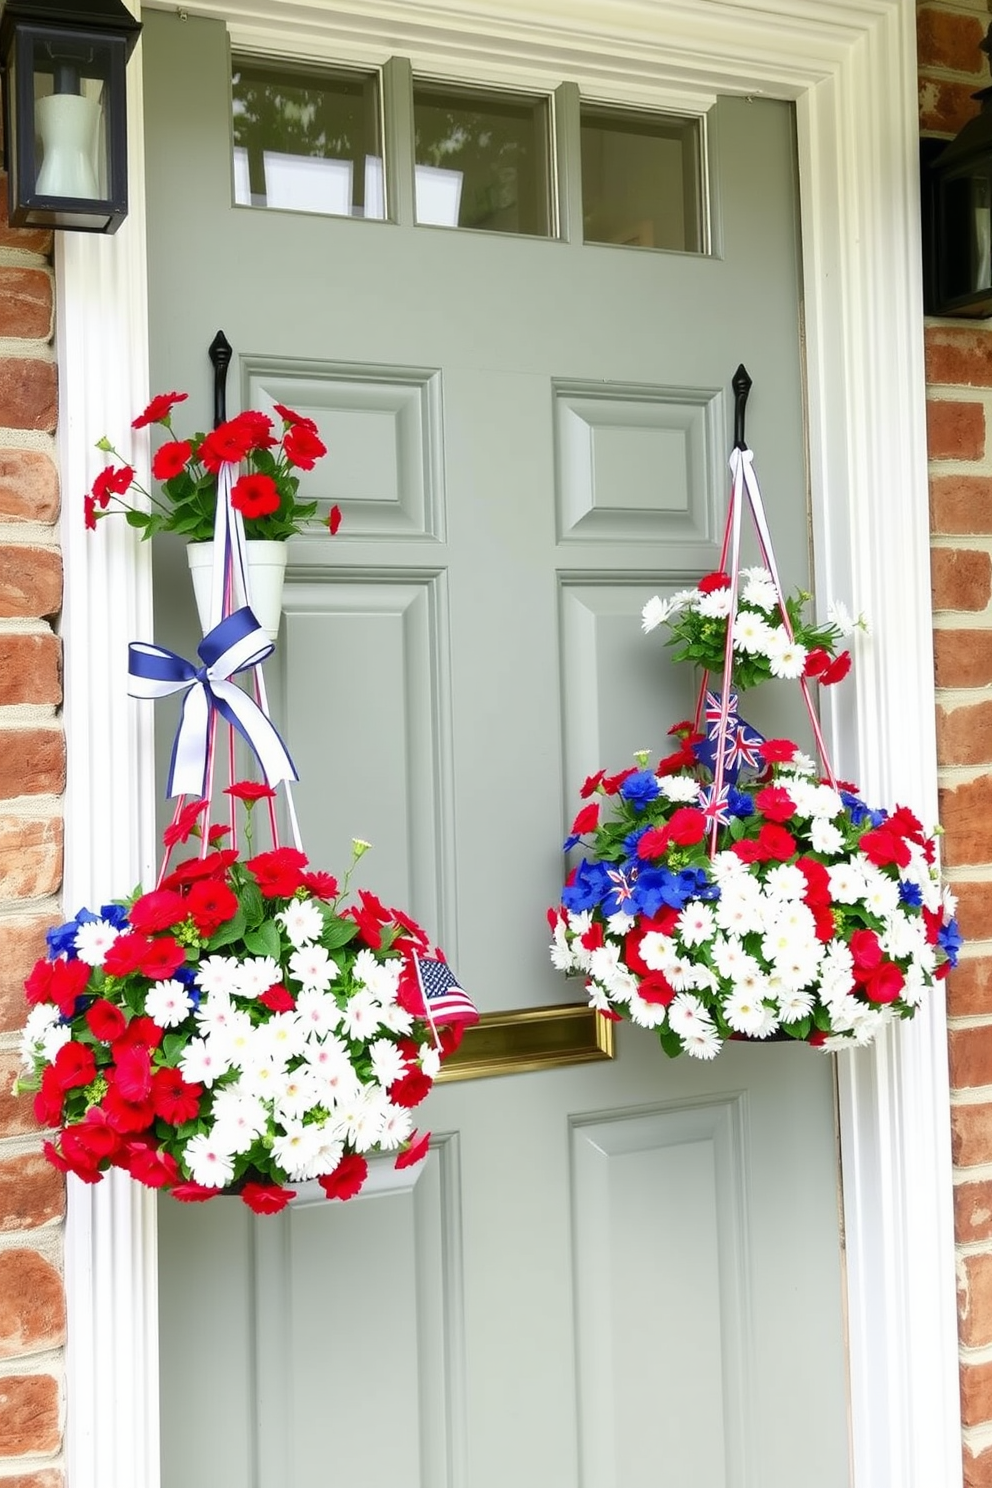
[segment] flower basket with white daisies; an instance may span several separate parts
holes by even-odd
[[[666,1053],[711,1060],[729,1040],[793,1039],[828,1049],[869,1043],[892,1018],[911,1018],[927,992],[956,962],[960,942],[952,897],[941,885],[934,837],[907,808],[875,809],[832,773],[809,693],[810,678],[833,683],[848,671],[848,653],[835,648],[852,623],[839,606],[825,626],[803,621],[804,595],[787,602],[779,583],[748,450],[736,449],[731,464],[735,476],[730,517],[749,499],[768,567],[740,571],[736,543],[731,561],[691,591],[645,606],[644,629],[668,622],[678,658],[704,668],[697,716],[671,729],[677,747],[660,761],[643,751],[621,772],[589,777],[565,850],[584,849],[549,919],[553,933],[552,958],[558,970],[584,976],[591,1004],[605,1015],[655,1030]],[[804,692],[821,765],[788,739],[765,739],[739,717],[737,690],[774,676],[796,679]],[[723,670],[721,689],[707,691],[707,671]]]
[[[59,1129],[45,1150],[53,1164],[92,1184],[110,1167],[122,1168],[140,1182],[192,1202],[235,1191],[257,1213],[277,1213],[294,1195],[292,1183],[316,1178],[329,1198],[349,1198],[363,1187],[371,1153],[392,1153],[399,1168],[417,1163],[427,1150],[428,1137],[414,1132],[413,1111],[429,1093],[443,1055],[457,1046],[464,1025],[478,1016],[415,921],[362,890],[351,904],[330,874],[309,871],[303,852],[286,846],[243,858],[234,849],[217,848],[179,863],[152,891],[79,915],[48,933],[49,955],[37,963],[25,983],[30,1010],[21,1045],[27,1072],[18,1087],[33,1091],[38,1122]],[[250,807],[271,788],[245,781],[229,788]],[[195,804],[166,836],[189,835],[206,801]]]

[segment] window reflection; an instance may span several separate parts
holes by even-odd
[[[584,241],[588,242],[698,252],[704,251],[700,153],[700,126],[698,120],[583,104],[581,115],[581,144]]]

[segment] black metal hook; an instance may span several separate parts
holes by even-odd
[[[214,368],[214,429],[226,420],[226,387],[227,373],[234,351],[223,332],[218,330],[208,349],[208,354]]]
[[[731,385],[735,395],[734,434],[734,447],[741,450],[747,448],[745,437],[745,418],[747,399],[753,382],[742,363],[733,376]]]

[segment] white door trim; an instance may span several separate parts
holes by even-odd
[[[315,55],[411,55],[420,66],[478,76],[577,77],[591,92],[759,92],[796,99],[799,134],[812,477],[818,587],[825,595],[849,596],[873,618],[874,644],[827,721],[841,773],[859,779],[869,799],[906,801],[937,819],[918,213],[915,18],[913,0],[617,0],[507,0],[485,7],[476,0],[363,0],[359,16],[317,0],[188,0],[184,9],[226,18],[238,42]],[[951,1488],[961,1480],[948,1092],[943,1004],[939,997],[873,1050],[839,1056],[852,1398],[853,1481],[857,1488]],[[151,633],[148,553],[121,530],[82,537],[78,497],[100,466],[91,442],[99,433],[124,431],[148,392],[139,70],[131,66],[133,208],[118,236],[104,240],[61,234],[58,247],[62,467],[66,504],[66,711],[69,757],[65,893],[68,907],[99,901],[135,883],[153,860],[150,725],[125,699],[125,642]],[[123,1180],[91,1188],[72,1182],[65,1256],[69,1302],[68,1447],[71,1488],[156,1488],[158,1477],[154,1198]]]

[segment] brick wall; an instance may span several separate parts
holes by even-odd
[[[948,982],[949,1035],[965,1481],[969,1488],[992,1488],[992,690],[992,321],[932,320],[926,326],[935,660],[944,865],[959,897],[959,918],[967,941],[960,967]],[[985,56],[978,48],[990,21],[986,0],[918,5],[920,117],[922,133],[953,136],[977,110],[971,95],[990,81]]]
[[[53,342],[53,282],[49,233],[11,230],[6,222],[6,181],[0,173],[0,1481],[4,1488],[64,1488],[61,1454],[64,1413],[62,1360],[65,1308],[61,1270],[65,1201],[63,1180],[41,1155],[41,1138],[31,1118],[30,1101],[10,1093],[18,1065],[16,1030],[24,1023],[23,977],[43,948],[45,927],[58,919],[62,855],[61,796],[64,788],[65,752],[59,707],[61,700],[60,643],[51,623],[61,606],[61,562],[57,542],[59,486],[54,447],[57,395]]]

